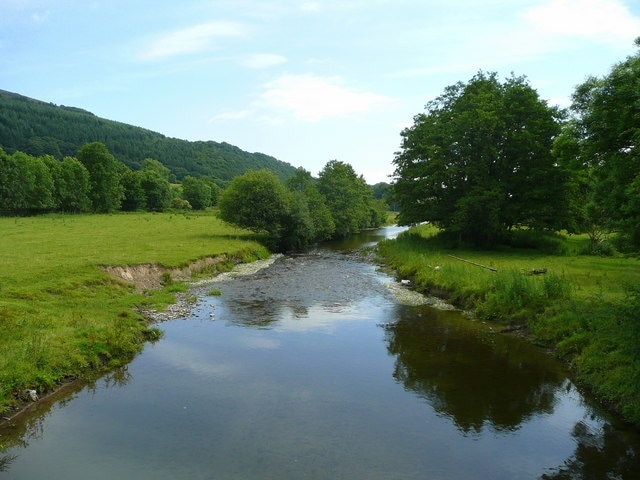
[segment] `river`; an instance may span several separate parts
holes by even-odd
[[[640,439],[636,430],[625,427],[575,387],[562,366],[544,351],[515,336],[498,333],[458,311],[436,308],[397,296],[403,288],[352,250],[398,232],[388,227],[302,255],[282,257],[253,275],[233,276],[193,287],[198,300],[189,315],[160,323],[164,338],[150,345],[127,366],[89,385],[74,385],[38,405],[33,414],[0,436],[0,444],[11,445],[0,454],[0,478],[20,480],[204,479],[422,479],[640,479]]]

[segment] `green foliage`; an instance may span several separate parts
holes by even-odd
[[[608,229],[622,231],[627,247],[637,250],[640,246],[640,208],[638,198],[640,191],[638,178],[640,174],[640,125],[637,120],[640,116],[640,55],[640,51],[614,66],[608,75],[602,78],[591,77],[577,87],[573,97],[572,109],[576,115],[574,128],[565,133],[569,139],[562,142],[575,144],[573,157],[577,159],[578,170],[587,171],[591,178],[591,194],[588,200],[600,223]]]
[[[124,195],[121,206],[123,211],[136,211],[146,209],[147,203],[147,199],[145,191],[142,186],[142,176],[141,172],[131,170],[123,165],[120,181],[124,191]]]
[[[54,193],[54,178],[51,174],[46,159],[33,157],[18,151],[11,155],[7,155],[0,148],[0,210],[4,212],[19,213],[37,213],[51,209],[55,206]]]
[[[143,163],[140,173],[140,186],[144,193],[146,200],[146,210],[159,212],[167,210],[171,206],[173,198],[170,184],[168,179],[170,174],[169,170],[156,161],[147,158]]]
[[[317,187],[326,200],[326,204],[332,216],[335,226],[335,237],[344,237],[367,228],[381,225],[384,221],[379,217],[377,208],[374,204],[372,192],[364,180],[362,176],[358,176],[351,165],[333,159],[325,165],[319,176]]]
[[[624,219],[621,223],[621,233],[625,240],[631,245],[635,247],[640,247],[640,165],[639,172],[631,182],[625,189],[625,200],[621,208]]]
[[[185,186],[170,184],[171,172],[155,159],[145,159],[140,170],[134,171],[120,162],[116,161],[103,144],[94,143],[84,145],[79,154],[85,163],[73,157],[66,157],[59,161],[49,155],[37,158],[19,151],[9,156],[0,148],[0,179],[3,183],[0,187],[0,212],[14,215],[53,212],[80,212],[95,211],[112,212],[118,209],[125,211],[147,210],[152,211],[164,211],[170,208],[192,209],[191,202],[182,198]],[[219,187],[210,180],[186,177],[186,190],[192,201],[202,210],[218,200]]]
[[[256,232],[266,232],[272,237],[279,238],[284,216],[287,214],[289,201],[287,191],[276,175],[266,169],[257,171],[250,171],[233,179],[230,185],[224,190],[219,201],[220,217],[225,221]]]
[[[118,163],[104,144],[97,142],[93,142],[82,146],[78,152],[77,157],[79,161],[83,164],[89,173],[90,189],[89,194],[92,204],[93,211],[106,213],[115,211],[120,209],[121,203],[124,196],[124,190],[120,182],[120,168]]]
[[[89,173],[82,163],[74,157],[67,157],[63,158],[56,176],[54,176],[54,184],[58,201],[57,210],[64,212],[71,212],[76,213],[89,211],[91,204],[89,196],[90,188],[90,182]]]
[[[89,112],[75,108],[57,106],[0,90],[0,144],[9,153],[21,151],[33,156],[51,155],[58,159],[67,156],[73,156],[85,143],[102,142],[117,160],[134,170],[139,170],[144,158],[153,158],[169,169],[178,181],[188,175],[216,179],[216,183],[225,184],[233,178],[251,169],[269,169],[284,181],[294,171],[293,166],[269,156],[259,153],[249,153],[227,143],[207,142],[190,142],[172,138],[141,128],[99,118]]]
[[[309,233],[310,237],[306,239],[307,243],[323,241],[332,238],[335,231],[335,223],[332,214],[327,205],[325,197],[318,189],[317,182],[311,175],[311,173],[301,168],[295,171],[293,176],[289,179],[287,184],[289,189],[298,199],[299,203],[303,201],[302,196],[306,202],[306,207],[301,204],[299,208],[308,210],[310,229]]]
[[[265,233],[268,246],[279,251],[300,251],[308,248],[311,244],[338,236],[344,236],[369,227],[381,225],[387,220],[387,209],[384,201],[374,201],[370,188],[356,175],[351,166],[337,161],[328,163],[316,182],[305,169],[298,169],[287,183],[287,187],[272,173],[266,170],[249,172],[234,179],[221,195],[219,202],[220,215],[223,220],[257,232]]]
[[[204,179],[194,178],[196,177],[188,176],[182,180],[183,198],[196,210],[203,210],[209,207],[213,204],[213,188],[210,182]]]
[[[559,133],[560,112],[546,104],[522,77],[512,77],[502,84],[495,75],[480,72],[466,84],[460,83],[446,88],[444,94],[427,104],[426,112],[415,117],[413,126],[403,131],[402,150],[396,156],[394,195],[400,209],[399,222],[405,224],[429,221],[458,236],[459,240],[485,245],[493,243],[504,232],[516,226],[526,226],[537,229],[552,229],[564,226],[567,220],[566,173],[554,160],[550,152],[553,138]]]
[[[478,313],[481,318],[494,320],[498,319],[515,323],[525,323],[530,319],[541,313],[554,302],[570,298],[572,286],[565,277],[554,273],[543,275],[527,275],[526,272],[513,270],[511,271],[500,271],[489,285],[488,290],[476,307]]]
[[[589,242],[588,238],[552,236],[536,240],[530,231],[518,237],[510,247],[489,251],[449,249],[446,241],[432,225],[413,227],[396,240],[379,243],[378,252],[387,264],[393,267],[399,277],[412,279],[416,289],[438,295],[465,309],[474,309],[480,318],[494,322],[524,325],[536,341],[551,347],[576,369],[578,381],[594,391],[600,398],[633,423],[640,426],[640,346],[640,260],[631,258],[586,256],[575,253]],[[448,252],[479,264],[496,268],[497,272],[461,262],[450,256]],[[543,266],[549,270],[545,275],[527,275],[531,270]],[[547,245],[546,251],[531,249],[536,245]]]

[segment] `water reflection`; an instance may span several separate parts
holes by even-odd
[[[236,278],[232,281],[216,284],[222,293],[217,308],[225,312],[215,313],[216,319],[224,314],[224,320],[234,325],[263,329],[277,328],[287,330],[298,330],[330,327],[336,317],[327,314],[341,313],[345,319],[366,318],[371,308],[381,308],[390,300],[391,295],[382,282],[382,277],[373,266],[362,262],[355,262],[356,256],[320,250],[307,255],[283,258],[277,261],[267,269],[250,276]]]
[[[640,478],[640,459],[638,455],[638,434],[586,402],[553,360],[543,355],[529,344],[509,337],[489,333],[483,328],[470,328],[469,321],[460,319],[450,312],[419,308],[400,307],[398,311],[398,321],[384,326],[388,351],[396,356],[393,377],[408,390],[422,398],[439,414],[450,419],[463,434],[480,437],[486,429],[499,433],[509,433],[520,429],[537,416],[562,416],[563,412],[554,411],[560,402],[572,397],[585,411],[574,424],[571,433],[575,443],[575,452],[560,465],[549,469],[541,476],[541,480],[630,479]]]
[[[450,418],[464,434],[477,434],[487,427],[497,431],[513,431],[531,416],[553,412],[557,391],[563,384],[563,375],[552,360],[546,361],[542,354],[532,355],[531,348],[523,342],[513,341],[506,337],[489,333],[483,328],[469,328],[469,320],[461,319],[458,313],[422,308],[400,308],[398,321],[386,327],[387,350],[397,357],[393,374],[395,379],[427,401],[437,412]]]
[[[43,439],[47,422],[56,409],[60,409],[70,404],[85,390],[95,395],[100,390],[126,386],[132,379],[127,366],[123,366],[108,373],[99,379],[92,381],[73,381],[63,386],[53,393],[40,399],[37,403],[32,404],[22,412],[0,427],[0,452],[17,447],[25,449],[32,443]],[[9,470],[10,464],[20,456],[12,454],[0,457],[0,472]]]
[[[323,244],[323,248],[329,249],[346,251],[364,248],[372,247],[382,240],[396,238],[401,232],[405,231],[409,227],[389,226],[384,228],[365,230],[359,233],[350,235],[349,237],[329,242]]]
[[[541,476],[542,480],[627,479],[635,479],[640,478],[640,467],[638,459],[638,454],[631,445],[633,441],[625,432],[614,428],[611,424],[599,422],[592,418],[578,423],[574,426],[572,434],[577,445],[574,455],[561,466]]]

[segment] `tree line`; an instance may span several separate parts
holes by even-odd
[[[251,171],[233,179],[231,183],[221,194],[219,203],[220,215],[223,220],[266,235],[266,240],[270,248],[279,251],[300,251],[315,243],[334,238],[344,237],[362,230],[383,225],[387,218],[388,207],[384,199],[375,199],[373,189],[367,185],[363,177],[358,175],[350,164],[333,160],[327,163],[316,180],[306,169],[298,168],[292,176],[284,183],[268,170]]]
[[[478,72],[468,83],[460,82],[446,88],[443,94],[427,104],[424,112],[415,116],[413,125],[402,132],[402,145],[394,160],[394,197],[399,209],[399,221],[403,224],[431,222],[442,229],[454,242],[485,246],[508,240],[511,231],[519,227],[539,231],[565,230],[570,233],[587,233],[591,240],[591,253],[610,253],[614,247],[605,238],[614,231],[618,249],[640,250],[640,54],[636,53],[612,67],[610,73],[602,78],[592,77],[576,88],[569,111],[548,105],[523,77],[512,76],[501,82],[495,73]],[[640,37],[634,42],[640,48]]]
[[[302,250],[314,243],[337,237],[344,237],[366,228],[380,226],[386,221],[388,206],[383,198],[374,198],[375,191],[381,197],[379,184],[375,190],[367,185],[363,177],[356,174],[352,166],[336,160],[328,162],[317,179],[300,167],[285,182],[269,169],[250,170],[232,180],[226,189],[221,189],[212,179],[187,176],[179,184],[171,183],[171,171],[159,161],[149,158],[142,161],[139,170],[133,170],[117,160],[102,142],[92,142],[82,146],[74,157],[68,156],[59,161],[50,155],[36,157],[22,152],[7,154],[0,147],[0,214],[19,215],[55,212],[78,213],[87,212],[102,213],[145,210],[159,212],[171,209],[190,209],[203,210],[219,203],[221,217],[226,221],[265,235],[266,241],[272,249],[282,251]]]
[[[139,210],[162,211],[172,208],[204,209],[216,203],[220,188],[211,178],[186,176],[180,185],[170,182],[171,171],[158,161],[150,158],[143,159],[140,170],[133,170],[115,159],[103,143],[94,142],[83,145],[78,151],[76,156],[66,156],[60,161],[50,155],[34,156],[18,151],[10,155],[0,148],[0,213],[7,215],[20,215],[53,212],[78,213],[86,212],[107,213],[118,211],[135,211]]]

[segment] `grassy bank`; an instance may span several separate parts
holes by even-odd
[[[269,255],[250,233],[224,224],[211,214],[164,214],[136,213],[112,215],[44,216],[24,218],[0,218],[0,414],[17,405],[27,388],[43,393],[67,378],[93,374],[129,361],[142,347],[145,341],[157,338],[159,332],[151,327],[136,312],[136,307],[161,308],[174,300],[174,293],[184,287],[170,283],[160,290],[140,291],[109,276],[101,267],[109,265],[157,264],[170,268],[185,266],[198,259],[226,254],[227,262],[218,264],[218,268],[226,268],[231,260],[244,261]]]
[[[532,339],[553,348],[576,372],[577,381],[592,390],[601,400],[634,424],[640,426],[640,286],[640,258],[586,256],[578,254],[587,246],[587,238],[551,236],[537,240],[524,236],[512,246],[492,251],[462,250],[448,250],[438,238],[436,230],[427,226],[413,228],[394,241],[386,241],[379,245],[379,255],[403,278],[413,279],[417,289],[444,297],[459,307],[474,310],[479,317],[515,327],[526,327]],[[547,273],[536,275],[532,271],[545,269]]]

